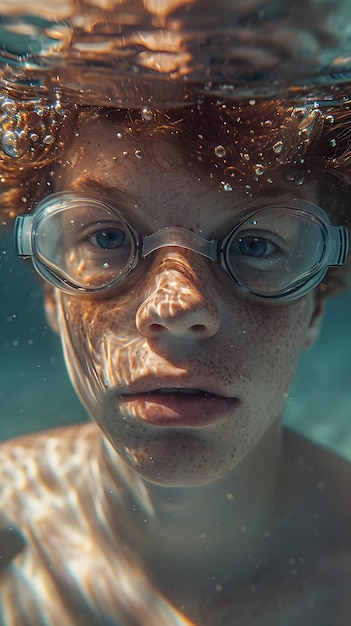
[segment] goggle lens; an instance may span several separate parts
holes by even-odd
[[[133,233],[127,222],[118,214],[103,204],[93,203],[90,207],[78,206],[66,207],[51,213],[43,214],[41,218],[36,225],[35,236],[35,246],[37,261],[54,275],[66,283],[84,291],[99,290],[123,278],[134,258],[135,246]]]
[[[226,239],[224,254],[228,271],[235,281],[249,292],[256,295],[266,297],[276,297],[297,286],[305,281],[307,277],[320,271],[324,264],[327,251],[327,233],[324,223],[313,215],[287,208],[272,207],[259,211],[236,227]]]

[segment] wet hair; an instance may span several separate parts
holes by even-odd
[[[345,88],[342,95],[338,93],[338,103],[328,102],[298,105],[292,100],[250,101],[245,103],[225,102],[204,97],[195,105],[162,110],[144,108],[131,110],[97,107],[69,106],[65,107],[44,101],[38,106],[38,100],[24,102],[1,98],[0,132],[3,150],[0,154],[0,200],[4,218],[32,210],[41,198],[49,193],[55,177],[55,166],[65,164],[65,150],[84,125],[93,119],[102,123],[106,120],[123,125],[125,137],[134,141],[139,136],[152,136],[154,146],[161,137],[163,145],[168,141],[177,146],[186,162],[196,171],[207,171],[215,183],[227,188],[244,187],[248,193],[255,193],[255,185],[266,185],[268,194],[271,183],[287,181],[299,186],[308,180],[315,181],[319,203],[335,224],[344,224],[351,229],[351,88]],[[327,294],[338,291],[345,285],[346,268],[328,271],[326,279],[320,287],[320,292]]]

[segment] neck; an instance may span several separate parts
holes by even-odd
[[[200,569],[205,579],[209,570],[223,576],[226,569],[233,571],[233,561],[242,574],[244,569],[252,559],[258,562],[264,558],[265,537],[269,536],[272,521],[280,457],[280,421],[278,420],[235,469],[222,479],[206,486],[181,488],[159,486],[143,480],[121,462],[109,444],[104,444],[101,471],[104,477],[110,520],[118,520],[118,533],[126,534],[122,539],[146,561],[157,577],[157,570],[162,579],[171,570],[181,572],[182,568],[191,576],[192,566],[196,572]],[[163,570],[165,561],[167,572]]]

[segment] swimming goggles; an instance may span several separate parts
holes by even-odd
[[[272,204],[235,217],[229,231],[220,239],[206,239],[198,234],[180,227],[167,227],[150,234],[141,234],[128,222],[124,213],[109,200],[99,196],[91,197],[79,192],[60,192],[44,198],[38,205],[33,213],[17,217],[15,229],[16,250],[19,256],[31,257],[37,272],[52,285],[70,294],[90,296],[105,294],[123,282],[142,260],[157,250],[167,247],[177,247],[193,251],[219,264],[240,290],[256,299],[290,301],[302,296],[317,286],[326,274],[328,267],[342,265],[348,253],[348,235],[346,227],[331,225],[327,214],[316,205],[299,199],[276,205]]]

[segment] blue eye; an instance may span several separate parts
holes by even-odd
[[[254,257],[264,257],[274,253],[278,248],[268,240],[262,237],[247,236],[237,240],[236,245],[240,254],[247,256]]]
[[[120,229],[116,228],[107,228],[96,232],[91,238],[92,243],[98,247],[106,250],[111,249],[119,249],[123,247],[127,244],[129,245],[126,232]]]

